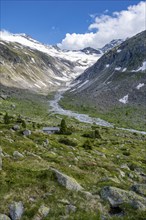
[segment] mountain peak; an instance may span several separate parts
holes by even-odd
[[[102,53],[101,50],[98,50],[91,47],[87,47],[81,50],[81,51],[87,54],[101,54]]]
[[[102,48],[101,49],[103,53],[107,52],[108,51],[114,47],[119,45],[125,40],[119,39],[114,39],[108,43]]]

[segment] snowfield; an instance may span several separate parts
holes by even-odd
[[[72,51],[62,50],[59,48],[55,46],[46,45],[39,42],[24,34],[9,34],[11,33],[1,31],[0,34],[0,40],[2,40],[8,42],[12,42],[19,43],[22,47],[23,50],[23,46],[31,48],[31,49],[40,51],[49,55],[53,57],[55,57],[67,60],[76,63],[76,65],[74,69],[75,73],[74,78],[81,74],[87,68],[93,65],[101,56],[100,54],[87,54],[81,51]],[[35,62],[33,59],[32,62]]]

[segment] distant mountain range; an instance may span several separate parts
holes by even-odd
[[[74,81],[72,87],[68,93],[71,100],[73,99],[79,105],[85,104],[88,106],[93,106],[99,109],[105,110],[112,106],[117,106],[129,104],[146,105],[146,31],[144,31],[114,47],[105,53],[94,65],[89,68],[81,75]]]
[[[33,39],[29,36],[25,34],[3,34],[1,31],[0,50],[0,59],[1,71],[0,75],[1,79],[1,84],[6,86],[29,89],[30,90],[40,92],[46,92],[55,91],[59,88],[69,83],[79,75],[87,68],[92,65],[100,58],[101,54],[88,54],[82,51],[64,51],[56,46],[51,46],[45,45]]]
[[[1,33],[0,47],[1,83],[6,86],[27,89],[38,92],[48,93],[52,91],[56,91],[60,88],[66,88],[72,81],[71,88],[67,93],[70,97],[81,104],[85,104],[104,109],[106,109],[111,106],[130,104],[145,104],[146,82],[146,31],[143,31],[135,36],[124,41],[120,39],[111,41],[102,48],[98,50],[88,47],[78,51],[70,51],[62,50],[56,46],[45,45],[33,39],[29,36],[24,34],[6,34]]]

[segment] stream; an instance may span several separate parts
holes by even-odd
[[[95,123],[97,125],[108,127],[114,127],[114,125],[106,121],[99,118],[92,117],[86,114],[82,114],[68,110],[63,109],[59,104],[60,99],[63,98],[63,93],[67,90],[63,90],[55,94],[54,99],[49,101],[49,104],[51,108],[51,112],[53,112],[55,114],[65,115],[71,117],[75,118],[76,119],[81,122],[93,124],[91,123]],[[144,131],[140,131],[132,129],[120,128],[116,128],[118,129],[127,131],[134,132],[146,135],[146,132]]]

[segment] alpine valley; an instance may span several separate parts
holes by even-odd
[[[114,39],[103,47],[98,49],[87,47],[80,50],[63,50],[56,46],[42,44],[26,34],[20,34],[0,33],[0,220],[111,220],[146,220],[146,210],[146,116],[146,30],[126,40],[120,39]]]

